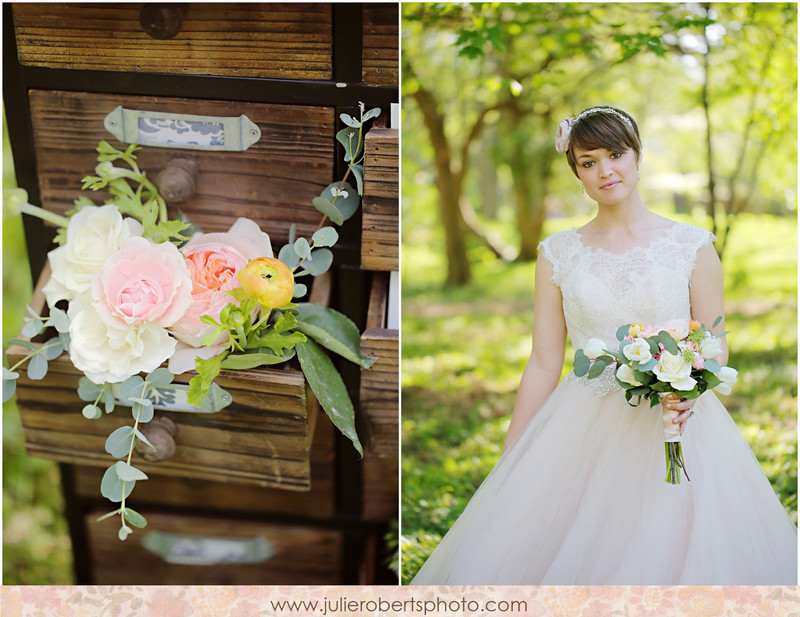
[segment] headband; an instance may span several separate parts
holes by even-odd
[[[555,144],[556,150],[560,153],[564,153],[568,149],[571,130],[574,123],[576,123],[586,116],[597,113],[606,113],[615,116],[624,122],[631,130],[635,132],[633,124],[629,118],[615,110],[607,107],[596,107],[585,110],[577,115],[573,120],[568,117],[564,118],[558,126],[555,138]]]

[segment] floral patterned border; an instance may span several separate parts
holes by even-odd
[[[551,617],[661,617],[665,615],[687,617],[735,616],[788,617],[800,614],[800,592],[797,587],[699,586],[670,587],[566,586],[534,587],[510,586],[462,587],[246,587],[179,587],[175,586],[121,587],[32,587],[7,586],[0,588],[0,613],[6,617],[211,617],[324,616],[430,615],[434,616],[497,615]]]

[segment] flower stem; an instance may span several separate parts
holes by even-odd
[[[61,215],[54,213],[29,203],[25,203],[20,210],[23,213],[31,215],[53,224],[59,227],[65,227],[68,225],[69,219]]]

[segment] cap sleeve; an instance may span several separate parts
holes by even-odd
[[[539,258],[543,257],[553,265],[553,273],[550,280],[559,287],[561,287],[566,265],[571,256],[574,252],[573,234],[573,230],[568,230],[555,233],[541,241],[538,246],[539,254]]]
[[[716,236],[709,231],[692,225],[687,225],[687,231],[685,236],[687,253],[687,257],[689,264],[689,274],[694,270],[697,254],[700,249],[709,244],[713,244],[716,240]]]

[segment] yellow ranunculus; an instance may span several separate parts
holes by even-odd
[[[645,329],[645,325],[642,323],[636,323],[630,325],[628,335],[635,338]]]
[[[241,284],[244,291],[248,296],[253,298],[261,305],[268,308],[276,308],[284,306],[292,300],[294,289],[293,272],[279,260],[275,258],[262,257],[250,261],[247,266],[239,270],[236,275]]]

